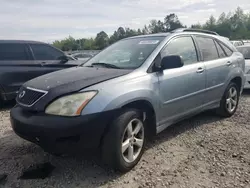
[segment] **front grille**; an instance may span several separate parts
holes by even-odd
[[[21,104],[22,105],[26,106],[30,106],[34,104],[37,101],[48,92],[44,91],[38,90],[37,89],[29,88],[22,87],[19,91],[17,97],[17,102]]]

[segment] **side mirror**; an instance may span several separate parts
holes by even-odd
[[[166,56],[162,58],[161,63],[161,70],[169,69],[178,68],[184,66],[184,64],[182,58],[178,55],[169,55],[171,56]]]
[[[65,63],[69,61],[69,57],[65,55],[63,56],[61,56],[57,59],[60,60],[60,63]]]

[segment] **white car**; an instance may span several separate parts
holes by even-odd
[[[240,52],[244,55],[245,61],[245,70],[246,82],[244,88],[246,89],[250,89],[250,45],[243,45],[245,46],[241,46],[237,47],[238,51]]]
[[[245,45],[244,44],[244,42],[242,41],[231,41],[231,43],[236,47]]]

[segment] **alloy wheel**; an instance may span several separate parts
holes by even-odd
[[[237,106],[238,98],[237,89],[235,87],[231,87],[228,91],[227,97],[226,100],[226,109],[229,110],[227,111],[231,113],[235,110]]]
[[[144,128],[143,123],[141,120],[137,119],[132,119],[128,124],[123,134],[121,146],[121,151],[123,158],[127,163],[131,163],[135,161],[138,157],[140,154],[143,147],[144,141]]]

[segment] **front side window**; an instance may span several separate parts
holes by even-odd
[[[155,49],[165,37],[163,36],[154,36],[150,37],[145,37],[131,38],[119,41],[102,51],[92,58],[86,63],[82,66],[104,66],[108,68],[131,69],[135,69],[141,66]]]
[[[64,53],[60,52],[62,51],[57,50],[54,48],[48,45],[42,44],[30,44],[30,46],[32,49],[34,56],[36,60],[59,60],[63,55],[64,57]]]
[[[7,43],[1,43],[0,46],[0,60],[8,61],[11,60],[29,60],[28,52],[27,48],[25,44],[21,44]]]
[[[182,58],[184,65],[187,65],[198,62],[197,55],[195,47],[193,40],[190,36],[185,36],[187,37],[182,37],[176,38],[172,40],[168,43],[166,47],[161,53],[161,57],[162,57],[170,55],[178,55]]]
[[[208,61],[218,59],[218,53],[213,39],[205,37],[201,37],[199,36],[197,37],[196,38],[197,42],[202,55],[204,61]]]

